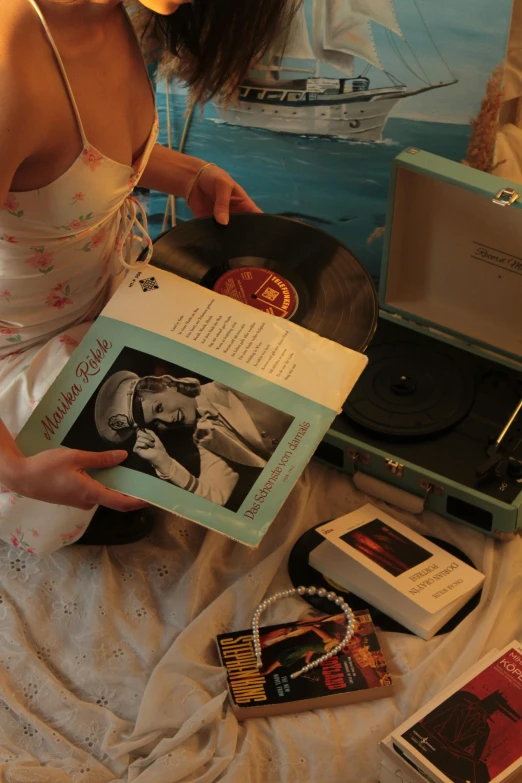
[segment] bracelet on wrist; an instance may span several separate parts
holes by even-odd
[[[200,168],[194,177],[188,191],[187,195],[185,199],[187,205],[189,205],[189,201],[196,186],[202,174],[206,169],[217,164],[211,163],[207,163]]]

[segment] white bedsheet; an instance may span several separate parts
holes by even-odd
[[[394,699],[237,724],[226,703],[224,674],[218,664],[214,640],[218,632],[248,627],[253,610],[266,593],[290,586],[285,564],[294,540],[310,526],[356,507],[366,500],[345,476],[312,463],[258,549],[254,551],[178,518],[164,516],[148,541],[118,548],[67,547],[43,561],[2,544],[0,551],[0,780],[8,783],[133,781],[157,783],[226,781],[230,783],[361,783],[377,780],[377,741],[486,651],[522,635],[519,591],[522,586],[522,540],[499,544],[471,530],[425,513],[422,521],[401,513],[396,516],[417,529],[452,541],[468,553],[487,577],[480,607],[451,634],[425,642],[411,635],[381,634],[398,691]],[[297,598],[276,604],[266,616],[266,622],[289,620],[309,613],[308,605]]]

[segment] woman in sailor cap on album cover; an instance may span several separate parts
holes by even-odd
[[[112,371],[100,386],[93,406],[84,410],[66,438],[65,445],[78,448],[84,447],[86,434],[92,427],[93,416],[98,434],[107,448],[131,448],[134,438],[133,453],[142,459],[127,466],[147,472],[149,464],[157,478],[236,511],[292,423],[293,417],[238,391],[229,388],[217,382],[190,377],[178,377],[180,368],[168,367],[178,374],[142,375],[128,370]],[[182,458],[176,448],[176,436],[184,430],[190,432],[199,457],[199,467],[193,463],[190,470],[181,463]],[[131,349],[127,349],[121,358],[144,356]],[[144,357],[146,366],[151,364],[152,357]]]

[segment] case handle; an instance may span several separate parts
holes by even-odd
[[[378,479],[358,471],[353,476],[354,485],[361,491],[386,502],[391,505],[413,514],[419,514],[424,510],[426,498],[430,491],[428,486],[424,497],[419,497]]]

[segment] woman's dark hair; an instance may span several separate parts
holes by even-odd
[[[301,0],[195,0],[192,4],[182,4],[175,13],[167,16],[151,13],[147,24],[148,31],[167,55],[172,55],[177,61],[176,73],[192,90],[192,94],[197,101],[204,102],[221,93],[229,99],[253,65],[261,59],[275,41],[285,41],[293,18]]]

